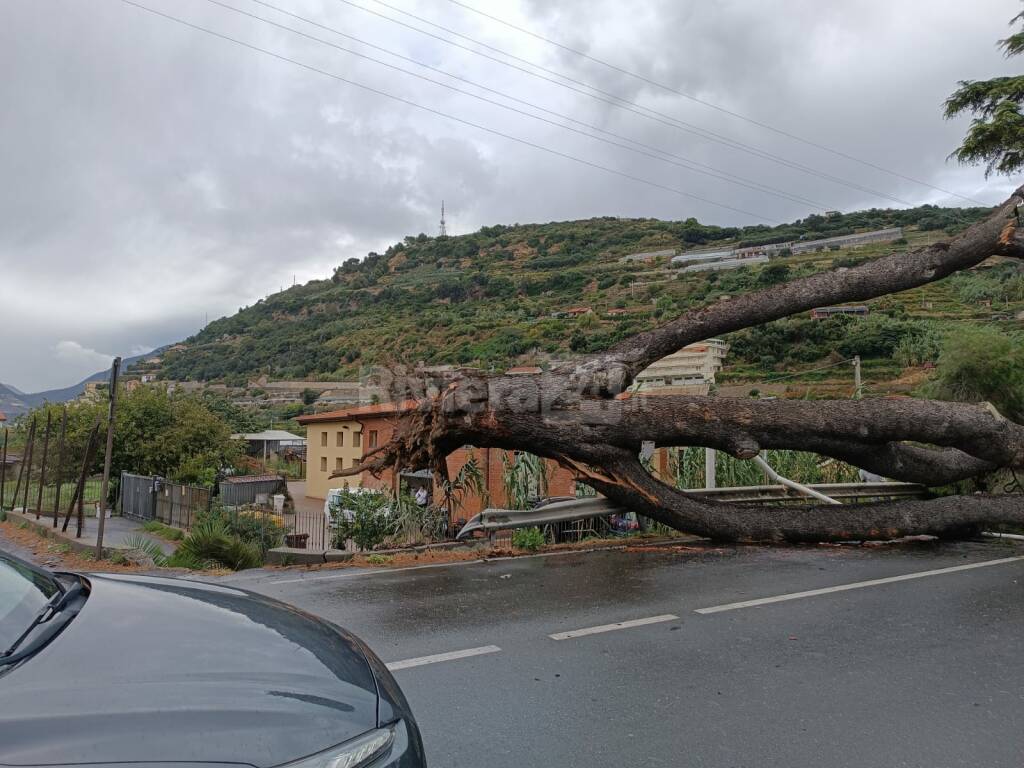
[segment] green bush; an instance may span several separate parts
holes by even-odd
[[[385,493],[359,493],[345,490],[341,493],[339,501],[331,506],[331,514],[334,527],[333,547],[341,549],[350,538],[360,550],[369,550],[381,545],[390,536],[396,532],[396,522],[391,509],[391,501]],[[351,512],[351,518],[343,512]]]
[[[966,402],[989,401],[1005,416],[1019,423],[1024,421],[1024,342],[1019,335],[1005,333],[993,327],[965,327],[955,334],[947,337],[940,353],[934,378],[925,386],[925,395],[939,399]]]
[[[285,528],[282,522],[276,516],[256,511],[239,510],[230,516],[228,522],[229,531],[244,541],[254,545],[264,554],[269,550],[282,544],[285,533]]]
[[[219,502],[214,502],[209,511],[201,513],[197,516],[197,522],[208,520],[215,520],[220,522],[230,534],[257,548],[262,556],[270,549],[282,545],[285,533],[285,527],[280,517],[258,509],[240,508],[234,509],[225,507]]]
[[[534,527],[515,529],[512,538],[513,547],[517,549],[522,549],[530,551],[536,551],[545,544],[545,538],[543,533],[540,528]]]
[[[230,532],[224,520],[212,517],[207,517],[196,524],[191,531],[182,541],[177,550],[165,563],[170,566],[196,569],[222,567],[238,570],[257,567],[262,564],[262,554],[255,544],[245,541]]]

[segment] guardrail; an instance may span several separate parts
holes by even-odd
[[[554,502],[531,510],[517,510],[489,508],[470,519],[456,537],[462,539],[475,531],[489,532],[517,528],[547,525],[623,513],[630,511],[602,497]],[[816,499],[810,498],[782,485],[765,485],[688,490],[688,494],[698,498],[740,504],[767,503],[790,504],[821,503]],[[927,495],[927,488],[918,484],[881,482],[877,483],[815,484],[806,486],[836,500],[865,501],[898,498],[918,498]]]

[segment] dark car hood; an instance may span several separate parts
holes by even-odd
[[[374,677],[356,641],[311,616],[276,601],[240,590],[185,580],[121,575],[90,575],[91,592],[81,612],[51,644],[0,678],[0,764],[22,765],[93,763],[214,762],[273,766],[314,753],[373,728],[377,723],[377,693]]]

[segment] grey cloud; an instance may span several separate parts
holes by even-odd
[[[13,75],[0,81],[0,356],[0,380],[28,390],[64,385],[85,374],[94,357],[57,354],[60,341],[108,354],[174,341],[286,284],[327,276],[333,265],[417,233],[435,231],[442,196],[455,232],[489,224],[609,215],[699,218],[720,223],[751,223],[751,218],[601,172],[410,107],[159,19],[117,1],[22,0],[0,4],[0,68]],[[662,0],[641,5],[604,0],[503,3],[473,0],[478,6],[685,92],[954,191],[995,202],[1012,185],[945,162],[965,124],[940,120],[940,103],[960,79],[1014,71],[993,46],[1018,6],[1009,0],[827,3],[797,0],[766,4]],[[399,96],[614,169],[782,221],[806,215],[807,208],[637,156],[387,70],[196,0],[141,0],[147,4]],[[733,150],[525,76],[330,0],[275,0],[280,6],[612,131],[845,210],[892,203]],[[438,0],[392,0],[395,4],[685,121],[913,202],[951,202],[943,194],[815,150],[537,41]],[[246,0],[229,0],[240,8],[297,25]]]

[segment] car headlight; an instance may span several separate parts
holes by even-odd
[[[395,741],[395,726],[389,726],[371,731],[341,744],[318,753],[288,764],[282,768],[361,768],[369,764],[388,751]]]

